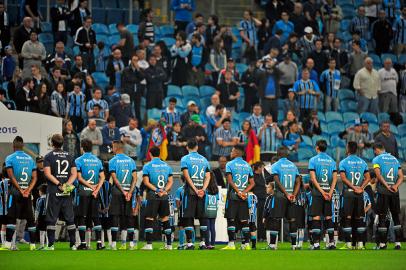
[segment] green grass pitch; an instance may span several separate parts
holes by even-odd
[[[367,269],[388,269],[392,270],[399,269],[406,269],[406,248],[398,251],[393,249],[393,244],[386,251],[372,250],[374,244],[368,244],[366,251],[350,250],[339,250],[331,251],[325,250],[313,251],[306,249],[299,251],[291,251],[288,244],[279,244],[279,249],[275,251],[265,250],[241,251],[242,250],[230,251],[211,250],[203,251],[180,251],[176,250],[170,251],[155,250],[151,251],[111,251],[107,250],[99,251],[94,250],[86,251],[69,251],[67,243],[57,243],[55,251],[46,252],[42,251],[28,251],[28,245],[19,245],[20,251],[0,251],[0,270],[14,270],[33,269],[37,270],[48,269],[56,270],[69,269],[75,270],[84,269],[88,270],[95,269],[99,270],[106,269],[152,269],[186,269],[191,270],[204,269],[208,270],[213,269],[297,269],[322,269],[326,270],[335,269],[347,270],[352,269],[362,270]],[[158,250],[161,244],[155,243],[154,248]],[[216,246],[217,250],[223,246]],[[265,245],[260,243],[259,248]]]

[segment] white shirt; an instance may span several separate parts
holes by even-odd
[[[131,144],[136,145],[134,146],[127,144],[126,143],[124,149],[125,154],[126,154],[131,157],[135,157],[137,156],[139,151],[138,150],[140,146],[142,143],[142,138],[140,130],[136,128],[132,130],[130,130],[129,126],[125,126],[120,128],[119,131],[122,137],[129,137],[130,139]]]
[[[58,31],[67,31],[66,26],[65,20],[60,20],[58,24]],[[58,7],[58,9],[61,13],[63,12],[63,8],[62,7]]]
[[[393,93],[396,97],[397,93],[397,84],[399,79],[398,76],[397,72],[392,68],[389,70],[384,69],[386,68],[382,68],[378,71],[381,82],[381,88],[379,92],[379,94],[388,93]]]
[[[360,94],[368,99],[373,99],[377,98],[378,94],[378,93],[381,89],[381,83],[380,78],[378,72],[374,69],[372,69],[370,73],[365,67],[361,69],[355,74],[354,82],[353,83],[354,89],[359,90],[360,90]]]

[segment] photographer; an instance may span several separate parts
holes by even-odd
[[[275,156],[277,148],[280,146],[280,140],[283,139],[283,135],[277,124],[273,120],[272,114],[267,114],[265,117],[265,122],[260,128],[258,134],[258,141],[260,144],[261,153],[260,156],[260,160],[265,161],[270,161],[273,156]]]

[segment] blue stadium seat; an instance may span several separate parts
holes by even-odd
[[[330,145],[330,138],[326,136],[315,135],[312,137],[312,141],[313,145],[316,145],[317,141],[322,140],[326,140],[328,145]]]
[[[154,108],[152,109],[148,109],[147,111],[147,115],[148,119],[153,119],[159,121],[159,120],[161,116],[161,110]]]
[[[182,92],[184,97],[200,97],[199,91],[197,87],[190,85],[186,85],[182,87]]]
[[[92,0],[92,8],[101,8],[103,7],[101,1],[99,0]]]
[[[345,20],[341,20],[340,25],[340,30],[344,32],[344,31],[348,31],[349,29],[349,28],[351,21],[348,19],[343,19]]]
[[[235,119],[233,119],[231,124],[231,128],[234,130],[240,130],[241,126],[239,121]]]
[[[160,33],[162,37],[173,37],[174,35],[174,29],[173,25],[162,25],[160,28]]]
[[[355,101],[351,100],[348,100],[340,102],[340,111],[345,112],[356,112],[358,108],[358,103]]]
[[[118,34],[120,33],[118,31],[115,23],[111,23],[113,24],[110,24],[108,28],[109,28],[109,32],[111,35]]]
[[[402,145],[404,150],[406,151],[406,137],[402,137],[400,140],[400,144]],[[406,159],[406,156],[405,157]]]
[[[183,96],[181,89],[178,86],[174,85],[168,85],[168,87],[167,96],[171,96],[178,97],[182,98]]]
[[[362,151],[362,156],[365,160],[369,162],[372,161],[375,156],[372,148],[367,148]]]
[[[237,63],[236,65],[236,69],[240,75],[241,76],[248,68],[249,67],[245,64],[241,63]]]
[[[320,121],[326,122],[326,118],[324,113],[319,111],[317,114]]]
[[[211,98],[209,97],[203,97],[200,99],[201,103],[200,101],[201,108],[199,108],[203,111],[205,111],[207,108],[208,107],[211,105]]]
[[[115,34],[117,35],[113,35],[108,38],[108,42],[109,46],[115,45],[119,43],[120,39],[121,39],[119,35]]]
[[[353,100],[355,97],[354,91],[353,91],[349,89],[340,89],[338,92],[338,96],[340,101],[347,100]]]
[[[166,45],[169,49],[176,43],[176,40],[173,38],[169,37],[166,37],[159,39],[162,40]]]
[[[107,24],[111,24],[119,22],[128,23],[128,12],[118,8],[112,8],[110,9],[106,9],[106,14],[107,14],[106,18],[106,22]]]
[[[109,44],[109,36],[104,34],[97,34],[96,37],[96,41],[99,42],[103,42],[108,48]]]
[[[80,50],[78,46],[74,46],[72,50],[73,52],[73,56],[79,55],[80,54]]]
[[[382,65],[382,63],[381,58],[377,55],[373,53],[369,53],[368,56],[373,60],[374,64],[378,64]]]
[[[202,85],[204,86],[200,86],[199,91],[201,97],[210,97],[216,92],[215,88],[212,87],[207,85]]]
[[[402,137],[406,137],[406,123],[405,123],[403,124],[402,124],[397,127],[399,135]],[[404,146],[405,148],[406,146],[406,145]]]
[[[379,127],[377,123],[369,123],[369,129],[368,129],[371,134],[372,132],[372,134],[378,131],[379,129]]]
[[[100,34],[104,35],[108,35],[110,34],[109,29],[105,24],[101,23],[94,23],[92,26],[93,30],[96,32],[96,36]]]
[[[106,10],[103,8],[99,8],[93,7],[92,10],[92,15],[94,22],[101,23],[105,23],[106,19]]]
[[[246,112],[241,112],[238,116],[238,120],[242,122],[243,121],[247,119],[250,115],[250,113]]]
[[[341,139],[338,135],[334,135],[330,137],[330,145],[333,147],[345,147],[346,145],[346,144],[345,140]]]
[[[398,129],[395,125],[391,124],[390,125],[390,131],[395,135],[399,135],[399,133]]]
[[[310,150],[312,149],[303,148],[299,148],[298,151],[298,158],[299,162],[308,162],[310,158],[311,158],[315,155],[315,151]]]
[[[388,58],[390,58],[391,59],[393,64],[397,63],[398,61],[397,56],[393,54],[387,53],[385,53],[381,55],[381,62],[384,63],[384,60]]]
[[[109,83],[109,79],[104,72],[94,72],[93,74],[92,72],[92,77],[93,77],[97,85],[103,89],[104,90]]]
[[[130,24],[125,27],[129,30],[127,31],[130,31],[133,35],[137,35],[139,27],[139,26],[134,24]]]
[[[42,33],[52,33],[52,24],[49,22],[41,22],[41,29]]]
[[[232,33],[237,37],[240,37],[240,29],[239,31],[238,27],[233,26],[231,29]]]
[[[52,43],[54,42],[53,35],[50,33],[40,33],[38,36],[38,40],[43,43],[45,44],[46,43]]]
[[[357,119],[360,119],[360,117],[358,113],[350,112],[345,112],[344,111],[343,116],[344,123],[347,123],[352,122]]]
[[[373,123],[377,124],[378,122],[378,120],[375,114],[369,112],[365,112],[360,114],[361,118],[362,119],[368,121],[369,124]]]
[[[302,134],[303,143],[310,146],[313,146],[312,141],[312,140],[309,136],[303,135]]]
[[[401,54],[398,59],[398,63],[401,65],[405,65],[406,63],[406,54]]]
[[[341,113],[329,111],[330,112],[326,112],[325,117],[326,115],[326,122],[336,121],[340,121],[343,122],[343,118],[341,114]]]
[[[345,127],[343,123],[339,121],[331,121],[333,122],[328,122],[328,133],[331,135],[337,135],[345,130]]]
[[[402,117],[403,121],[403,123],[406,123],[406,113],[400,113]]]
[[[101,0],[101,3],[102,7],[109,8],[118,8],[118,1],[116,0]]]
[[[278,110],[278,117],[277,121],[278,123],[282,123],[283,122],[285,117],[284,112],[283,110]]]
[[[387,113],[379,113],[378,116],[378,122],[380,123],[384,121],[390,121],[390,115]]]

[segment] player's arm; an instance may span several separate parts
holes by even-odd
[[[296,199],[296,197],[299,192],[302,180],[301,181],[301,176],[299,175],[297,175],[295,182],[295,184],[293,192],[293,195]]]
[[[182,172],[183,172],[183,175],[186,181],[186,182],[190,187],[197,195],[198,191],[194,184],[193,183],[193,182],[190,176],[187,168],[184,168]]]
[[[75,167],[71,167],[71,174],[67,182],[67,184],[72,185],[73,185],[74,182],[77,178],[77,168]]]
[[[7,173],[9,177],[10,181],[11,179],[11,183],[22,195],[24,192],[24,191],[19,185],[16,179],[14,174],[13,169],[14,168],[10,167],[8,168],[7,169]]]
[[[394,192],[397,192],[399,187],[403,182],[404,177],[403,172],[401,168],[399,168],[398,171],[398,178],[396,184],[392,186],[392,188]]]
[[[203,184],[202,190],[205,191],[206,191],[207,188],[210,182],[211,175],[210,172],[207,171],[205,174],[205,178]]]
[[[249,180],[249,184],[242,192],[246,194],[252,190],[255,185],[255,182],[253,177],[249,177],[248,182]]]
[[[167,195],[168,193],[168,191],[169,193],[173,185],[173,177],[171,174],[168,178],[167,184],[166,185],[164,189],[164,191]]]
[[[378,164],[374,164],[374,171],[376,175],[377,180],[389,191],[392,191],[390,187],[384,179],[383,179],[380,168]]]
[[[143,176],[143,184],[149,189],[158,193],[159,191],[159,189],[153,185],[150,181],[149,174],[148,176],[147,174]]]
[[[32,173],[31,181],[29,186],[28,187],[25,191],[26,196],[28,197],[28,196],[31,192],[35,186],[37,182],[37,174],[36,170],[33,170]]]
[[[368,184],[369,184],[370,180],[370,174],[368,170],[367,169],[364,173],[364,179],[362,185],[361,183],[361,188],[363,191]]]
[[[278,188],[285,196],[285,197],[289,199],[290,198],[290,194],[287,192],[285,188],[280,181],[279,175],[274,173],[273,178]]]
[[[346,175],[345,171],[340,171],[340,176],[343,183],[349,188],[355,191],[356,189],[357,191],[357,187],[354,185],[353,185],[351,181],[350,182],[346,176]]]
[[[77,178],[79,181],[79,183],[93,190],[93,187],[89,182],[84,179],[82,174],[81,171],[77,171]]]
[[[132,173],[132,180],[129,192],[128,191],[128,196],[130,200],[131,198],[131,197],[136,187],[137,181],[137,172],[134,170]]]
[[[125,195],[126,195],[126,193],[123,189],[121,185],[121,184],[117,178],[117,176],[115,172],[113,170],[111,173],[111,178],[113,179],[113,183],[119,190],[121,192]]]
[[[227,175],[226,176],[228,185],[238,194],[240,193],[240,191],[233,181],[232,176],[232,174],[231,173],[227,173]]]
[[[93,195],[96,196],[99,192],[105,181],[105,175],[103,170],[102,169],[99,173],[99,181],[94,191],[93,190]]]
[[[324,196],[325,192],[320,186],[318,182],[317,183],[316,175],[314,170],[310,170],[309,172],[310,176],[310,180],[315,188]]]
[[[45,166],[44,169],[44,174],[48,181],[52,183],[57,186],[58,186],[59,189],[62,190],[62,182],[61,184],[57,178],[52,175],[51,171],[51,167],[49,166]]]
[[[338,172],[334,171],[333,172],[332,179],[333,177],[332,182],[330,186],[329,197],[330,201],[331,199],[336,186],[337,182],[337,173]]]

